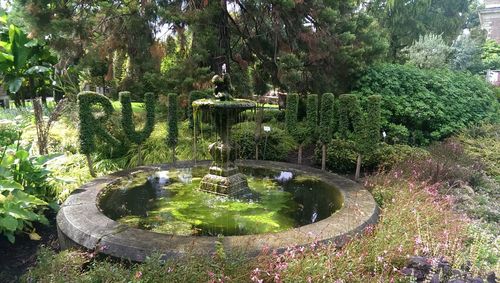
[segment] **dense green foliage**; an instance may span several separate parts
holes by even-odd
[[[339,121],[338,126],[338,132],[340,137],[344,139],[355,139],[361,133],[364,121],[363,117],[363,113],[358,99],[356,95],[350,94],[344,94],[339,97],[338,118]]]
[[[443,34],[445,41],[451,43],[462,30],[469,14],[469,8],[470,0],[427,0],[417,1],[389,0],[375,0],[368,3],[368,13],[376,17],[387,33],[390,45],[390,59],[399,59],[401,50],[410,45],[421,36],[430,33],[439,34]],[[470,11],[471,14],[476,11]]]
[[[80,131],[79,135],[80,139],[80,151],[85,154],[93,153],[96,150],[95,145],[95,138],[99,137],[104,139],[112,145],[118,146],[121,143],[109,133],[104,127],[106,122],[114,110],[112,105],[108,98],[97,93],[86,91],[88,92],[83,92],[78,95],[79,114],[80,124]],[[93,110],[95,106],[100,106],[102,111],[97,118]]]
[[[16,26],[12,24],[6,29],[0,21],[0,79],[5,88],[13,97],[17,106],[24,105],[24,98],[33,98],[40,95],[46,96],[52,86],[49,76],[52,72],[52,65],[56,63],[57,58],[52,53],[42,40],[29,38],[28,33]]]
[[[337,129],[337,123],[335,111],[335,99],[333,93],[326,93],[321,96],[321,105],[319,127],[319,136],[321,143],[325,144],[329,142],[332,138],[334,133]]]
[[[500,69],[500,44],[493,40],[487,40],[483,46],[482,60],[485,67],[485,68],[489,69],[496,70]]]
[[[133,120],[133,113],[131,104],[130,93],[128,92],[120,92],[120,100],[122,108],[122,125],[123,129],[126,134],[128,139],[133,142],[137,144],[142,144],[151,134],[154,128],[155,122],[155,109],[156,99],[154,93],[147,93],[144,95],[146,111],[146,119],[145,124],[142,131],[136,131],[135,126]]]
[[[404,48],[402,51],[407,57],[407,63],[411,64],[420,68],[442,68],[446,67],[447,61],[449,56],[451,52],[451,48],[446,44],[441,35],[431,34],[422,35],[410,46]]]
[[[35,239],[40,238],[33,228],[33,222],[39,222],[48,225],[48,221],[42,212],[47,209],[49,205],[55,208],[53,201],[55,194],[48,180],[49,172],[40,165],[45,159],[41,158],[35,160],[29,157],[29,153],[24,150],[19,150],[15,151],[4,149],[0,166],[0,234],[3,234],[12,244],[15,240],[15,234],[21,232],[26,232],[30,233],[30,238]]]
[[[498,107],[491,90],[483,79],[466,73],[454,72],[446,70],[422,70],[412,66],[390,65],[379,65],[368,70],[360,80],[357,89],[362,95],[367,96],[379,93],[382,97],[382,129],[387,130],[393,128],[390,124],[403,126],[407,128],[410,134],[410,143],[415,144],[426,144],[432,141],[439,140],[471,124],[476,123],[493,115]],[[388,132],[389,137],[393,134]]]
[[[259,160],[268,160],[285,161],[290,151],[294,149],[296,145],[294,138],[290,135],[277,124],[271,124],[271,132],[268,134],[264,134],[262,138],[256,141],[255,134],[256,122],[244,122],[234,126],[232,132],[232,141],[236,148],[236,152],[239,159],[255,159],[255,154],[256,142],[258,142],[259,149]]]
[[[168,146],[174,149],[177,146],[178,140],[178,114],[177,112],[178,106],[177,94],[173,93],[169,93],[167,97],[168,97],[168,119],[167,123],[168,127],[168,133],[167,137],[166,142]]]

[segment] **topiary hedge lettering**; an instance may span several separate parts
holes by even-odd
[[[78,96],[79,114],[80,124],[80,149],[83,154],[90,154],[95,151],[95,138],[98,137],[103,139],[115,146],[119,146],[120,142],[109,133],[104,127],[104,125],[114,110],[110,100],[106,97],[95,92],[86,91],[80,93]],[[102,113],[95,115],[93,109],[94,105],[102,108]]]
[[[131,103],[130,92],[123,91],[119,93],[120,102],[122,107],[122,126],[125,133],[128,139],[134,143],[138,144],[142,144],[151,134],[154,128],[155,120],[155,95],[152,93],[146,93],[144,98],[145,102],[146,112],[146,121],[144,127],[141,131],[137,131],[134,124],[133,117],[133,113]]]

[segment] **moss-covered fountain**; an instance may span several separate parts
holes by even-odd
[[[81,246],[118,257],[141,262],[152,253],[159,252],[167,258],[195,254],[210,254],[221,244],[227,251],[241,251],[251,254],[257,254],[265,247],[279,251],[293,245],[307,245],[314,241],[330,241],[341,246],[346,239],[377,220],[378,208],[371,194],[354,182],[339,176],[316,169],[292,164],[268,161],[238,160],[230,140],[230,130],[241,112],[255,107],[254,101],[234,99],[227,93],[224,77],[215,76],[215,98],[195,101],[193,105],[195,117],[207,112],[216,127],[217,139],[209,148],[213,161],[196,162],[190,161],[139,167],[114,173],[94,180],[78,189],[66,200],[57,216],[59,238],[62,247]],[[99,104],[104,101],[102,97],[98,97]]]

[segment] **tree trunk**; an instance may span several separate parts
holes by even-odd
[[[93,167],[93,164],[90,154],[86,154],[86,157],[90,173],[91,176],[95,178],[96,176],[96,174]]]
[[[172,163],[175,164],[176,162],[176,148],[177,147],[173,146],[172,151],[173,156],[172,157]]]
[[[360,173],[361,169],[362,158],[361,154],[358,154],[356,168],[355,176],[355,180],[358,181],[360,177]]]
[[[326,170],[326,159],[327,151],[327,147],[326,143],[323,143],[322,146],[322,170]]]
[[[298,148],[298,160],[297,162],[299,165],[302,164],[302,158],[303,148],[303,144],[300,144]]]
[[[37,142],[39,150],[39,155],[44,155],[48,153],[47,149],[48,129],[46,129],[45,124],[43,120],[43,109],[42,104],[40,100],[40,98],[36,98],[34,99],[33,100],[33,106],[36,130],[37,134]]]
[[[143,165],[142,154],[142,144],[138,144],[138,166],[142,166]]]
[[[255,152],[255,160],[259,160],[259,148],[258,143],[256,143]]]

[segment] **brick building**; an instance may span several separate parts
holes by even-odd
[[[484,0],[484,4],[485,8],[479,12],[481,27],[487,31],[487,36],[492,39],[499,43],[500,43],[500,0]]]

